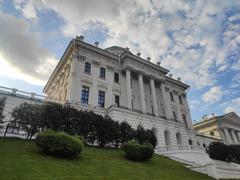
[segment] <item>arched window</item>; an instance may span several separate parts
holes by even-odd
[[[197,140],[197,145],[200,146],[199,140],[198,142]]]
[[[170,134],[168,130],[165,130],[164,132],[165,142],[166,146],[167,146],[171,145],[170,138]]]
[[[182,145],[182,137],[180,133],[178,132],[177,131],[176,136],[177,144],[180,145]]]
[[[193,143],[191,139],[188,140],[189,145],[193,145]]]
[[[203,145],[204,148],[206,148],[205,142]]]

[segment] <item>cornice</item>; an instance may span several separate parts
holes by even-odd
[[[182,87],[186,90],[186,89],[190,88],[190,86],[178,80],[176,80],[172,78],[166,76],[166,81],[174,84]]]
[[[147,66],[148,66],[155,69],[159,71],[164,75],[165,75],[170,71],[160,66],[155,64],[140,57],[135,55],[128,51],[125,51],[120,57],[121,60],[123,60],[128,57],[138,62],[140,62]]]
[[[65,61],[65,60],[73,48],[73,39],[68,45],[68,46],[64,52],[64,53],[58,63],[50,77],[47,82],[43,90],[43,94],[44,93],[48,90],[49,86],[53,80],[54,78],[57,74],[61,68]]]
[[[75,38],[76,46],[80,48],[80,47],[93,51],[91,52],[97,53],[104,56],[117,60],[120,58],[118,56],[98,47],[87,43],[83,41],[76,39]]]

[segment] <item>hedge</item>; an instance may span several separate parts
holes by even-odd
[[[233,162],[240,163],[240,145],[226,145],[220,142],[211,142],[208,148],[208,153],[210,157],[210,158],[218,160],[227,161]]]

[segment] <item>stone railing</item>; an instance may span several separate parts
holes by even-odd
[[[199,146],[189,145],[174,145],[176,146],[171,146],[157,147],[155,148],[155,152],[162,154],[174,152],[178,152],[193,151],[198,151],[205,152],[205,148]]]
[[[46,101],[57,102],[61,103],[61,101],[57,99],[46,97],[48,96],[41,95],[31,92],[22,91],[14,88],[10,88],[2,86],[0,86],[0,93],[8,95],[11,95],[23,98],[25,98],[41,101]]]

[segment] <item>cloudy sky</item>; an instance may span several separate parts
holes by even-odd
[[[232,111],[240,112],[240,0],[226,0],[127,0],[46,0],[0,0],[0,85],[40,93],[42,92],[43,87],[71,39],[78,35],[84,35],[87,42],[92,43],[99,41],[102,48],[114,45],[129,47],[134,53],[140,51],[143,57],[150,56],[153,62],[161,61],[162,66],[170,70],[175,78],[179,77],[191,86],[188,97],[192,114],[193,120],[198,120],[205,114],[215,113],[219,115]]]

